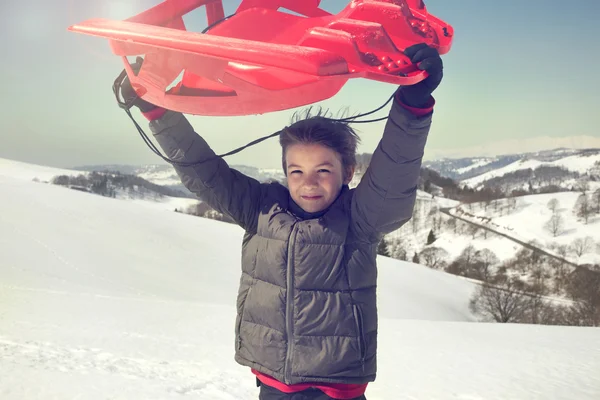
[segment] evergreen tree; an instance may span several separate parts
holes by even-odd
[[[428,235],[427,241],[427,245],[429,245],[435,242],[437,239],[433,231],[433,229],[431,229]]]
[[[377,253],[380,255],[388,257],[391,257],[388,245],[384,237],[379,243],[377,250]]]
[[[418,255],[417,252],[415,252],[412,260],[413,263],[419,264],[420,260]]]

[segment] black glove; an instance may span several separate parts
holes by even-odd
[[[156,108],[156,106],[144,100],[140,96],[139,98],[131,85],[129,78],[126,76],[123,81],[121,85],[121,95],[125,104],[133,101],[132,105],[140,109],[140,111],[144,113],[152,110]],[[136,76],[141,68],[143,61],[143,57],[137,57],[135,63],[131,64],[132,69]]]
[[[409,106],[417,108],[423,108],[428,102],[434,90],[438,87],[442,80],[443,76],[443,63],[438,50],[423,43],[420,43],[409,47],[405,49],[404,54],[411,59],[412,63],[417,64],[418,68],[427,72],[429,76],[419,83],[412,85],[404,86],[399,89],[400,93],[400,97],[403,102]]]

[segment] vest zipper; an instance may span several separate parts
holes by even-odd
[[[294,271],[293,267],[294,261],[293,257],[295,240],[297,232],[297,222],[292,226],[292,231],[289,238],[288,247],[287,274],[286,277],[287,284],[286,299],[286,319],[287,351],[284,369],[285,384],[291,384],[291,365],[293,349],[293,318],[294,278]]]

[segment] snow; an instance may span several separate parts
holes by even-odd
[[[27,171],[0,169],[0,254],[0,399],[174,399],[247,400],[259,398],[251,372],[233,361],[235,303],[240,271],[239,251],[243,233],[238,226],[177,213],[125,199],[114,199],[31,181],[31,173],[40,176],[35,166],[25,166]],[[468,308],[468,300],[477,283],[418,265],[380,256],[379,263],[379,310],[380,314],[378,379],[366,392],[368,400],[399,399],[600,399],[600,330],[587,328],[476,323]]]
[[[527,160],[519,160],[512,163],[501,168],[498,168],[465,180],[461,181],[461,183],[470,187],[476,187],[482,183],[486,181],[496,177],[500,177],[513,172],[524,169],[534,169],[540,166],[546,164],[541,161],[533,159],[529,159]]]
[[[472,160],[474,161],[471,165],[465,166],[467,167],[457,168],[455,172],[459,174],[463,174],[473,169],[485,166],[496,160],[495,158],[485,158],[477,160]]]
[[[159,185],[168,186],[183,186],[179,177],[172,167],[169,165],[164,165],[146,165],[138,167],[132,173],[148,181]],[[231,165],[232,168],[237,170],[246,175],[256,179],[262,182],[273,179],[278,180],[284,179],[285,177],[281,169],[267,168],[259,168],[242,165]]]
[[[149,199],[140,198],[137,194],[135,197],[129,196],[125,193],[116,193],[118,198],[129,200],[141,206],[165,210],[169,211],[173,211],[176,209],[183,210],[196,205],[201,202],[197,199],[191,198],[185,198],[165,196],[155,196]]]
[[[446,253],[444,259],[447,265],[460,256],[464,249],[471,245],[477,250],[489,249],[498,257],[500,263],[515,256],[522,246],[501,236],[490,233],[485,236],[483,231],[479,231],[474,238],[471,233],[462,229],[457,229],[447,226],[447,221],[455,218],[440,213],[439,209],[447,209],[452,214],[456,214],[457,207],[461,206],[458,201],[441,197],[435,197],[425,192],[419,191],[417,197],[414,213],[420,217],[412,220],[387,236],[387,240],[399,242],[402,248],[407,251],[407,255],[411,260],[414,253],[419,253],[427,247],[435,247],[443,249]],[[435,229],[436,239],[431,245],[426,244],[429,233],[433,228],[432,216],[428,214],[433,210],[436,211],[434,217],[441,217],[443,222],[440,230]],[[416,219],[416,227],[414,224]]]
[[[577,155],[573,155],[557,160],[552,163],[553,165],[562,167],[565,169],[583,174],[588,171],[593,167],[595,163],[600,162],[600,153],[587,156]]]
[[[442,197],[435,197],[435,203],[441,208],[450,208],[458,206],[460,202],[455,200]]]
[[[17,178],[33,180],[33,179],[37,179],[41,181],[49,181],[54,177],[60,175],[75,176],[88,174],[85,172],[75,170],[58,168],[45,166],[22,162],[4,158],[0,158],[0,174]]]
[[[600,245],[600,216],[592,214],[589,219],[587,225],[572,212],[580,192],[561,192],[557,193],[530,195],[517,197],[517,205],[515,210],[508,212],[504,211],[501,216],[491,205],[486,212],[482,203],[474,203],[472,212],[465,206],[451,210],[452,213],[481,224],[486,225],[494,229],[524,242],[536,241],[544,250],[559,255],[552,248],[557,245],[571,245],[575,239],[584,239],[588,236],[594,242],[587,252],[579,256],[571,252],[567,255],[566,259],[576,264],[600,263],[600,247],[595,245]],[[546,222],[552,217],[552,212],[547,205],[549,201],[554,198],[558,200],[559,206],[558,210],[564,222],[564,226],[561,232],[555,237],[545,226]],[[480,220],[460,213],[460,209],[476,216],[490,217],[490,222],[484,223]],[[498,255],[503,252],[498,248],[494,248]]]
[[[148,181],[158,185],[168,186],[177,185],[181,185],[181,180],[172,167],[169,166],[169,169],[161,168],[162,166],[159,167],[149,168],[138,173],[136,175]]]
[[[90,173],[84,171],[51,167],[32,164],[8,159],[0,158],[0,175],[27,180],[36,180],[42,182],[49,182],[55,177],[60,175],[75,176],[82,175],[86,176]],[[146,207],[170,211],[185,209],[191,206],[197,205],[200,201],[194,198],[185,198],[165,196],[153,192],[149,194],[139,193],[132,193],[128,190],[116,189],[116,198],[128,200],[141,206]],[[165,176],[170,173],[164,170],[160,173]],[[155,179],[160,179],[154,175],[150,175]],[[144,178],[143,173],[137,176]],[[171,174],[177,175],[173,171]]]
[[[527,159],[519,160],[501,168],[495,169],[474,177],[461,181],[462,184],[475,188],[479,185],[486,181],[496,177],[500,177],[515,171],[529,168],[534,169],[543,166],[549,166],[560,167],[570,171],[582,174],[590,170],[596,162],[600,162],[600,153],[585,155],[580,154],[572,155],[568,155],[557,160],[551,161],[543,161],[535,159]]]
[[[447,260],[450,262],[460,256],[464,249],[471,245],[477,251],[485,249],[491,250],[498,258],[499,262],[503,262],[513,258],[522,247],[521,245],[496,235],[489,234],[486,240],[480,233],[474,240],[470,234],[457,235],[452,232],[443,232],[431,246],[439,247],[445,250],[448,254]]]

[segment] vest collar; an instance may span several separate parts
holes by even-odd
[[[304,210],[293,200],[291,196],[289,196],[289,210],[297,217],[302,220],[316,219],[321,217],[329,211],[331,207],[345,192],[349,190],[349,185],[343,185],[341,190],[336,199],[329,207],[321,211],[313,213],[308,212]]]

